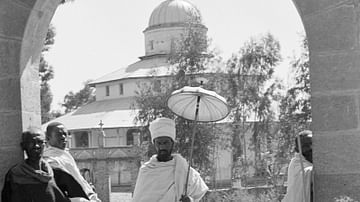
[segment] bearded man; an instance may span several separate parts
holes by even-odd
[[[149,128],[151,135],[152,141],[155,146],[157,154],[152,156],[150,160],[142,165],[138,175],[133,197],[133,202],[176,202],[180,201],[184,202],[199,201],[204,196],[208,189],[208,188],[196,170],[192,168],[190,168],[188,188],[187,194],[185,195],[185,185],[188,168],[188,162],[179,154],[172,154],[175,142],[175,133],[176,135],[175,123],[173,120],[166,118],[158,118],[150,124]]]

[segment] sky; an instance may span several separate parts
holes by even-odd
[[[95,79],[137,61],[139,56],[143,56],[145,52],[144,37],[143,32],[147,26],[151,13],[163,0],[77,0],[59,6],[51,22],[56,30],[55,43],[44,58],[53,66],[55,78],[49,82],[53,96],[52,110],[58,110],[65,95],[70,91],[76,92],[82,88],[84,82],[90,79]],[[238,51],[245,41],[270,31],[280,42],[283,61],[276,70],[275,75],[283,79],[287,82],[289,69],[289,60],[300,52],[301,37],[304,33],[303,24],[292,0],[190,0],[200,10],[204,23],[208,28],[208,35],[212,40],[212,46],[220,50],[222,56],[225,60]]]

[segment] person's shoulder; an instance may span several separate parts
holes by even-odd
[[[12,181],[15,176],[22,176],[24,175],[23,170],[23,166],[24,162],[16,164],[9,168],[5,176],[5,181]]]
[[[16,173],[16,171],[18,168],[19,164],[16,164],[14,165],[8,169],[8,171],[6,173],[5,178],[8,179],[15,173]]]
[[[312,164],[311,166],[306,166],[304,169],[305,172],[312,172],[313,168]]]
[[[151,166],[151,165],[153,162],[151,159],[141,165],[140,168],[140,169],[144,169],[150,166]]]
[[[178,161],[185,163],[187,163],[187,161],[181,154],[177,153],[173,153],[172,155],[175,160],[175,161],[180,162]]]
[[[180,154],[176,153],[172,154],[173,158],[174,157],[176,164],[180,164],[186,167],[188,167],[188,163],[186,159]]]
[[[54,157],[45,157],[43,158],[44,162],[44,164],[45,162],[47,166],[48,165],[52,168],[54,169],[55,168],[65,169],[64,168],[63,164],[61,160],[61,159]]]
[[[25,162],[20,162],[22,163],[18,163],[14,165],[10,168],[9,169],[7,173],[10,174],[15,174],[19,172],[21,169],[22,171],[22,167],[23,167]]]
[[[196,176],[200,176],[200,174],[195,168],[191,167],[191,173]]]
[[[68,148],[62,149],[57,148],[52,146],[46,146],[44,149],[43,156],[54,157],[59,157],[64,156],[71,155]]]
[[[143,164],[141,167],[145,166],[146,168],[146,166],[150,166],[151,164],[156,163],[158,162],[156,153],[155,155],[151,156],[149,160],[144,163]]]

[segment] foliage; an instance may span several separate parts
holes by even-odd
[[[186,34],[179,39],[181,40],[175,40],[172,46],[171,53],[169,57],[169,63],[176,66],[175,72],[176,76],[175,80],[177,84],[173,88],[178,89],[186,85],[190,85],[191,81],[188,80],[193,78],[199,73],[203,73],[206,67],[206,63],[208,59],[210,54],[207,53],[209,44],[205,34],[200,30],[196,29],[191,23],[186,30]]]
[[[195,79],[199,74],[204,72],[207,68],[206,64],[220,59],[217,57],[210,57],[210,51],[208,49],[208,40],[203,30],[196,25],[190,23],[186,30],[184,36],[179,39],[172,44],[172,50],[168,60],[172,67],[172,76],[164,78],[155,77],[149,83],[138,83],[139,89],[136,93],[135,102],[133,108],[139,109],[136,120],[146,127],[152,121],[159,117],[167,117],[176,120],[177,143],[173,151],[180,153],[186,158],[190,157],[191,137],[194,125],[193,121],[189,121],[175,115],[167,108],[166,101],[169,96],[175,89],[179,89],[185,86],[198,86],[199,84]],[[199,170],[201,174],[207,176],[212,172],[211,153],[219,129],[212,124],[198,124],[195,136],[195,141],[193,161],[193,166]],[[205,89],[212,90],[213,83],[204,86]],[[161,81],[161,88],[156,90],[156,86]]]
[[[256,193],[256,190],[253,191],[245,190],[231,189],[233,190],[219,190],[208,192],[205,196],[201,201],[202,202],[279,202],[279,201],[272,190],[268,190],[258,191],[260,193]]]
[[[309,61],[309,56],[307,39],[304,36],[302,46],[302,53],[298,58],[294,58],[291,64],[293,70],[295,74],[295,82],[294,86],[290,88],[287,92],[285,96],[281,101],[280,108],[280,113],[279,118],[281,125],[280,132],[281,130],[281,147],[278,155],[285,158],[289,158],[289,154],[293,153],[292,149],[295,136],[301,131],[309,128],[309,124],[311,121],[311,116],[310,93],[311,93],[310,86]]]
[[[291,155],[293,152],[293,144],[295,136],[299,132],[304,129],[307,129],[311,120],[310,91],[309,68],[309,58],[306,39],[304,37],[303,44],[303,51],[299,58],[294,58],[291,65],[295,73],[295,82],[294,86],[287,90],[286,95],[282,97],[280,104],[280,108],[278,132],[273,133],[271,136],[267,136],[268,140],[271,144],[268,145],[268,152],[266,156],[267,163],[267,171],[270,182],[274,189],[274,193],[277,198],[280,199],[282,194],[286,171],[284,169],[290,160]]]
[[[52,110],[50,113],[50,120],[52,120],[59,117],[63,115],[63,113],[59,110]]]
[[[50,113],[50,109],[53,98],[53,96],[50,89],[49,81],[54,78],[54,74],[53,67],[45,60],[44,55],[47,51],[48,52],[51,47],[54,43],[55,32],[55,28],[51,25],[50,25],[45,39],[44,44],[40,58],[39,69],[40,89],[41,111],[41,122],[44,123],[50,121],[51,117]]]
[[[65,106],[65,113],[68,113],[84,105],[92,102],[95,101],[95,91],[93,87],[90,87],[89,83],[92,81],[90,80],[84,82],[84,87],[77,92],[75,93],[72,91],[65,95],[63,104],[62,105],[64,108]]]
[[[335,202],[359,202],[347,196],[340,196],[335,198]]]
[[[268,149],[267,146],[268,142],[274,134],[271,130],[270,126],[274,123],[275,114],[271,105],[280,99],[280,90],[282,86],[279,81],[272,79],[275,67],[281,62],[280,47],[280,43],[269,33],[258,38],[252,38],[244,44],[238,53],[233,55],[227,62],[228,80],[228,102],[231,108],[231,116],[233,120],[233,139],[234,159],[239,159],[243,162],[237,162],[239,167],[247,167],[250,163],[246,157],[240,158],[246,150],[242,145],[241,140],[245,138],[244,135],[250,129],[253,137],[250,145],[253,149],[255,153],[254,165],[256,170],[256,175],[263,173],[264,166],[261,165],[262,159],[261,152]],[[244,122],[254,122],[249,126],[245,126]],[[246,168],[244,173],[246,176]],[[236,167],[234,171],[236,174]]]

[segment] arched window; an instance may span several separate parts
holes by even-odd
[[[129,129],[126,134],[126,142],[127,144],[125,145],[130,145],[139,144],[140,133],[139,129]],[[136,138],[138,139],[135,139]]]
[[[110,96],[110,86],[105,86],[106,92],[106,96]]]
[[[134,143],[134,138],[132,133],[127,133],[126,139],[127,145],[133,145]]]
[[[133,132],[135,132],[134,129],[130,129],[127,131],[126,138],[126,145],[134,145],[134,137]]]
[[[89,140],[90,139],[89,136],[89,131],[76,131],[72,132],[72,134],[74,136],[75,144],[75,148],[86,148],[90,147]]]
[[[161,80],[155,80],[153,84],[153,91],[157,92],[161,92]]]

